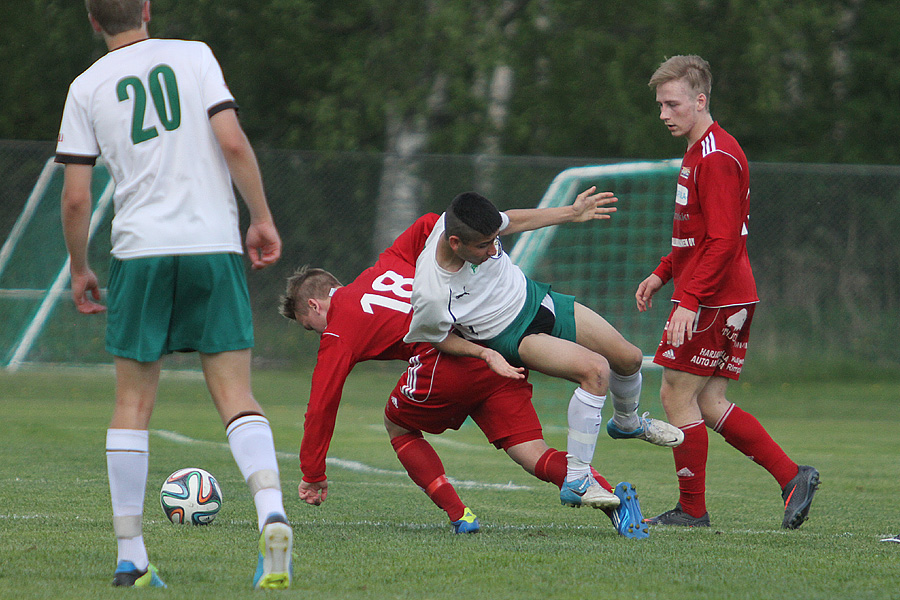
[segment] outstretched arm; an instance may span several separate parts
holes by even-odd
[[[617,209],[610,204],[618,201],[612,192],[596,192],[596,186],[592,186],[577,196],[574,202],[570,206],[528,209],[512,209],[505,212],[510,220],[509,226],[500,233],[504,235],[522,232],[565,223],[583,222],[595,219],[609,219]]]
[[[303,476],[298,491],[301,499],[310,504],[318,505],[325,501],[327,495],[326,456],[333,436],[343,388],[347,377],[356,363],[352,352],[339,337],[329,335],[322,338],[315,367],[313,371],[309,400],[304,418],[303,433],[299,451],[300,467]]]

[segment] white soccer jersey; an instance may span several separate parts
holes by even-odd
[[[526,277],[499,246],[497,256],[479,265],[466,262],[458,272],[450,272],[437,265],[436,246],[446,227],[443,214],[436,224],[417,260],[412,294],[413,316],[408,333],[403,340],[407,342],[442,342],[454,326],[464,337],[473,340],[489,340],[500,334],[518,315],[526,302]],[[501,233],[509,224],[509,218],[502,212]]]
[[[177,40],[148,39],[113,50],[94,63],[71,84],[65,106],[57,146],[57,162],[91,164],[102,154],[116,183],[114,199],[115,215],[112,224],[112,255],[121,259],[149,256],[205,253],[242,252],[236,203],[226,162],[208,120],[217,110],[236,107],[219,66],[209,47],[201,42]]]

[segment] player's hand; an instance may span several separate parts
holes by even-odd
[[[96,302],[100,300],[100,290],[98,280],[95,274],[89,269],[84,272],[71,274],[71,286],[72,294],[77,310],[83,314],[95,314],[105,311],[106,307]]]
[[[637,306],[639,312],[644,312],[652,307],[652,297],[663,285],[662,279],[653,273],[639,284],[638,288],[635,295]]]
[[[611,218],[611,213],[616,212],[617,208],[609,205],[618,201],[612,192],[603,192],[595,193],[597,186],[592,186],[577,196],[572,205],[574,216],[571,222],[583,222],[595,219],[607,219]]]
[[[282,250],[282,242],[273,221],[265,221],[258,223],[251,223],[247,231],[245,243],[252,268],[256,270],[264,268],[273,264],[279,260]]]
[[[326,500],[328,493],[328,483],[325,479],[324,481],[312,483],[301,481],[298,487],[299,498],[308,504],[318,506],[322,504]]]
[[[499,375],[513,379],[525,379],[524,372],[526,370],[522,367],[512,367],[499,352],[491,349],[485,348],[482,354],[482,358],[488,365],[490,369]]]
[[[686,341],[692,339],[694,321],[697,313],[679,306],[672,315],[669,321],[666,332],[668,344],[676,348],[682,345]]]

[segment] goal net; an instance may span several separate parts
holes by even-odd
[[[617,193],[617,211],[610,220],[542,229],[520,235],[509,254],[531,278],[550,283],[559,292],[575,295],[580,302],[600,313],[648,356],[654,353],[669,307],[669,289],[663,289],[649,313],[637,313],[633,296],[639,282],[651,272],[668,248],[671,234],[672,202],[679,161],[652,161],[571,168],[557,173],[539,206],[569,205],[577,194],[591,185]],[[50,159],[46,163],[0,253],[0,367],[15,371],[19,366],[40,363],[106,363],[111,359],[104,349],[105,318],[79,315],[70,299],[67,255],[61,230],[59,205],[64,169]],[[94,202],[89,260],[103,287],[108,280],[113,182],[102,160],[94,169],[92,191]],[[272,305],[292,264],[316,253],[294,247],[285,258],[283,268],[265,270],[266,281],[255,276],[252,298],[258,298],[261,308],[254,310],[254,321],[267,327],[258,337],[257,356],[264,356],[275,332],[285,329]],[[318,205],[300,205],[295,221],[282,205],[283,232],[306,231],[298,224],[318,216],[324,222],[335,221],[330,208],[318,215]],[[316,243],[323,246],[336,239],[365,238],[363,231],[319,231]],[[547,175],[540,173],[523,193],[544,188]],[[465,186],[455,180],[441,189]],[[346,254],[350,245],[342,244],[339,251]],[[277,359],[282,348],[269,351]],[[297,189],[297,180],[291,179],[291,189]]]
[[[0,365],[15,371],[25,360],[53,362],[79,362],[86,356],[95,356],[103,347],[105,321],[97,319],[78,319],[72,302],[58,302],[70,298],[68,256],[62,234],[59,206],[63,183],[63,166],[47,159],[35,185],[9,235],[0,248],[0,313],[4,318],[0,320]],[[104,270],[108,261],[96,259],[109,253],[109,226],[112,214],[111,203],[114,184],[104,164],[99,162],[94,168],[92,183],[93,208],[90,230],[92,237],[96,237],[99,231],[106,232],[98,237],[103,243],[91,245],[91,263]],[[105,282],[105,271],[97,273]]]
[[[599,313],[648,356],[654,353],[671,306],[669,300],[670,289],[664,288],[654,300],[653,308],[645,313],[638,313],[634,297],[638,284],[649,275],[669,249],[672,224],[672,203],[680,160],[665,160],[570,168],[557,175],[542,198],[539,208],[570,205],[578,194],[594,184],[599,191],[613,191],[618,198],[617,211],[610,220],[580,224],[569,224],[523,233],[510,252],[511,257],[531,279],[552,284],[554,290],[575,296],[577,301]]]

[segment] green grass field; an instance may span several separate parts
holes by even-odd
[[[707,499],[713,526],[708,530],[653,529],[647,541],[619,538],[602,511],[561,507],[555,487],[534,479],[485,441],[478,428],[468,423],[459,431],[430,437],[463,499],[480,517],[483,532],[474,536],[452,536],[445,516],[403,473],[380,423],[385,398],[403,367],[397,362],[357,369],[348,383],[329,460],[330,496],[322,507],[305,506],[295,496],[299,473],[297,457],[310,373],[256,372],[253,386],[274,427],[288,514],[295,528],[294,586],[283,598],[487,598],[494,599],[607,598],[900,598],[900,544],[881,543],[880,538],[900,533],[900,434],[900,384],[896,378],[853,383],[809,377],[801,383],[758,371],[732,387],[731,399],[755,414],[795,460],[818,467],[823,480],[808,522],[797,531],[782,531],[780,490],[770,475],[711,433]],[[109,586],[115,559],[103,444],[113,396],[112,371],[44,370],[0,375],[0,598],[119,598],[130,593],[175,598],[258,598],[249,588],[256,559],[255,511],[225,442],[224,433],[199,375],[166,373],[151,428],[151,462],[144,523],[149,553],[170,589],[126,592]],[[627,479],[636,485],[646,516],[672,508],[678,493],[670,451],[635,441],[615,441],[601,434],[594,465],[613,483]],[[215,474],[224,491],[224,508],[209,527],[172,526],[158,504],[158,490],[168,473],[185,466],[200,466]],[[565,448],[565,408],[572,386],[535,376],[535,401],[549,445]],[[651,371],[645,375],[644,408],[662,417],[658,399],[659,373]]]

